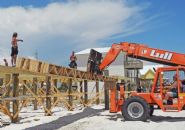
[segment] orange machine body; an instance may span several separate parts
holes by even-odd
[[[106,68],[108,66],[114,61],[121,51],[125,52],[128,57],[131,57],[139,59],[153,62],[171,66],[172,67],[168,67],[158,68],[155,75],[154,83],[152,87],[152,89],[150,93],[143,93],[131,92],[130,96],[136,96],[140,97],[146,101],[149,105],[157,105],[164,111],[172,111],[174,110],[179,111],[183,109],[185,102],[185,92],[182,91],[182,85],[180,85],[182,80],[179,75],[180,75],[180,71],[184,72],[184,76],[185,74],[185,62],[185,54],[182,54],[178,53],[154,48],[150,48],[147,46],[140,44],[131,43],[125,42],[123,42],[119,44],[113,44],[111,48],[104,58],[102,62],[99,67],[101,71],[102,70]],[[165,96],[163,81],[163,72],[174,71],[178,76],[178,81],[177,79],[178,85],[178,97],[176,98],[177,102],[173,104],[169,105],[164,105],[163,102],[164,94]],[[114,112],[113,113],[117,112],[121,110],[121,106],[125,104],[124,103],[126,99],[124,89],[124,85],[120,85],[120,90],[118,91],[115,86],[110,89],[110,112]],[[119,96],[118,98],[118,94],[119,92]]]

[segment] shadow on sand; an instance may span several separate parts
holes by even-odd
[[[121,121],[125,121],[121,114],[119,113],[114,113],[110,115],[99,115],[102,116],[108,117],[105,119],[108,119],[112,121],[118,121],[116,120],[121,119]]]
[[[183,122],[184,121],[185,123],[185,117],[178,117],[164,116],[158,116],[154,115],[150,117],[148,121],[145,122],[151,122],[149,121],[158,123],[163,122]],[[121,113],[115,113],[112,115],[99,115],[102,116],[106,116],[107,118],[108,119],[112,121],[118,121],[116,120],[121,119],[121,121],[126,122],[128,122],[123,119],[125,118],[123,118]]]
[[[82,112],[75,114],[68,115],[61,117],[58,119],[54,121],[44,124],[43,124],[36,126],[25,129],[28,130],[49,130],[58,129],[65,126],[75,122],[81,119],[88,117],[99,116],[102,111],[105,111],[102,109],[97,109],[89,108],[85,108]]]
[[[103,116],[108,117],[106,118],[113,121],[117,121],[119,119],[124,122],[126,123],[128,121],[125,121],[121,114],[122,113],[116,113],[108,115],[101,115],[101,112],[105,111],[103,110],[105,109],[97,109],[89,108],[85,108],[82,112],[75,114],[69,114],[65,116],[61,117],[58,119],[54,121],[44,124],[43,124],[36,126],[25,129],[28,130],[49,130],[58,129],[75,122],[81,119],[88,117],[99,116]],[[149,121],[158,123],[163,122],[178,122],[185,121],[185,117],[178,117],[162,116],[158,116],[152,115],[154,116],[150,117]],[[148,122],[147,120],[146,124]]]
[[[185,121],[185,117],[178,117],[164,116],[158,116],[152,115],[154,116],[150,117],[150,120],[157,123],[160,122],[178,122]]]

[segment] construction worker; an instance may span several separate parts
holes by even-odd
[[[177,98],[178,94],[177,96],[178,92],[177,93],[178,88],[177,75],[176,73],[173,77],[173,83],[169,86],[165,86],[165,88],[168,88],[168,92],[166,92],[165,96],[164,100],[165,99],[163,102],[165,103],[163,104],[170,104],[168,102],[169,98]],[[181,86],[183,85],[181,84],[180,84]]]
[[[77,70],[77,62],[76,64],[77,57],[75,56],[75,52],[73,51],[71,56],[70,57],[70,65],[69,63],[70,68],[76,68]]]
[[[14,31],[12,38],[11,46],[12,44],[11,53],[11,62],[13,67],[16,66],[16,61],[18,53],[18,43],[19,41],[23,42],[23,40],[21,39],[17,39],[18,34],[15,32]]]
[[[4,61],[5,66],[8,66],[8,63],[6,59],[3,59]]]

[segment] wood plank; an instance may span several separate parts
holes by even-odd
[[[29,70],[30,59],[25,59],[25,60],[23,64],[22,69]]]
[[[104,82],[104,98],[105,106],[105,110],[109,110],[109,83],[108,82]]]
[[[16,61],[16,67],[21,68],[22,68],[23,64],[23,63],[25,59],[23,58],[18,57]]]
[[[24,84],[28,83],[27,82],[26,80],[23,80],[23,96],[26,96],[26,88]],[[23,100],[23,104],[25,104],[26,100]]]
[[[19,83],[19,77],[18,79],[19,74],[14,74],[12,75],[13,81],[13,97],[18,97],[19,95],[19,85],[18,87]],[[19,101],[15,100],[13,102],[13,116],[11,121],[12,123],[16,123],[18,120],[18,116],[17,112],[19,111]]]
[[[7,92],[6,90],[6,95],[4,96],[9,97],[10,95],[10,90],[11,92],[10,85],[10,81],[11,75],[10,74],[6,74],[5,77],[5,84],[6,88]],[[6,102],[6,106],[9,111],[10,111],[10,102]]]
[[[46,76],[46,97],[47,95],[46,100],[46,107],[50,112],[51,110],[51,97],[48,96],[50,96],[51,82],[51,77],[50,76]],[[48,113],[46,110],[45,114],[46,112],[46,116],[51,116],[51,112]]]
[[[44,62],[42,62],[40,70],[41,73],[49,73],[49,64]]]
[[[80,93],[83,93],[83,83],[84,82],[80,81]],[[83,96],[82,94],[80,98],[81,100],[82,102],[83,100]]]
[[[58,81],[57,79],[53,79],[53,86],[54,84],[55,88],[59,88],[58,87],[57,85]],[[57,97],[54,97],[54,102],[58,101],[57,100]],[[54,89],[55,93],[57,93],[57,91],[58,90]]]
[[[88,84],[87,80],[84,80],[84,103],[87,104],[88,102]]]
[[[67,97],[69,98],[68,102],[70,106],[71,107],[67,109],[69,110],[73,110],[71,109],[73,105],[73,96],[71,95],[72,93],[72,79],[69,79],[68,86],[68,92],[69,96]]]
[[[96,102],[97,106],[100,102],[99,95],[98,97],[99,93],[99,83],[100,82],[96,81],[96,95],[97,97]]]
[[[37,82],[37,78],[35,76],[33,79],[33,91],[36,96],[37,96],[38,91]],[[33,101],[34,105],[34,110],[37,110],[38,109],[37,104],[37,99],[36,99]]]
[[[39,65],[39,61],[34,60],[30,60],[29,71],[36,72],[38,72],[39,68],[38,69]]]

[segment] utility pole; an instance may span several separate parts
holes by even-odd
[[[38,51],[36,49],[35,53],[35,57],[37,61],[38,59]]]

